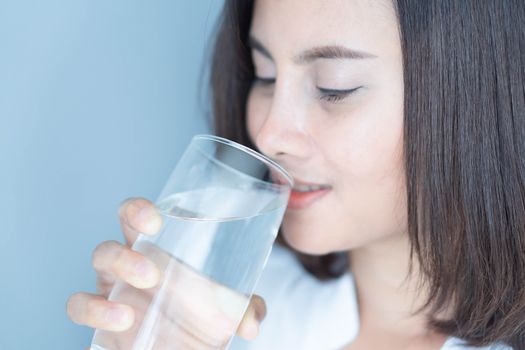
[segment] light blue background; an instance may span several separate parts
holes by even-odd
[[[203,53],[210,49],[209,34],[214,31],[216,18],[223,0],[180,1],[176,0],[48,0],[44,1],[0,0],[0,272],[0,350],[63,349],[85,349],[89,344],[92,333],[90,329],[73,324],[66,318],[65,305],[68,296],[77,291],[95,291],[95,275],[91,268],[91,252],[100,241],[121,238],[117,216],[118,204],[130,195],[155,198],[192,135],[208,131],[204,116],[209,109],[198,93],[202,68],[206,63]]]

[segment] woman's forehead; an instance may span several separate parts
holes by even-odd
[[[250,36],[256,39],[270,51],[279,52],[291,51],[298,52],[310,47],[333,45],[342,45],[353,49],[380,55],[382,51],[396,49],[399,43],[397,18],[392,2],[387,0],[255,0]]]

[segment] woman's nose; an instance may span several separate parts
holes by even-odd
[[[287,158],[290,159],[303,159],[309,157],[311,150],[311,146],[310,137],[307,131],[307,125],[306,110],[301,102],[302,98],[299,96],[292,96],[292,92],[276,85],[271,103],[258,127],[254,140],[255,144],[259,150],[270,158],[283,161]]]

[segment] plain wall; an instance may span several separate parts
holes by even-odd
[[[175,1],[171,0],[50,0],[44,1],[0,0],[0,241],[0,349],[30,350],[35,349],[85,349],[90,343],[92,330],[74,324],[67,319],[65,305],[69,295],[77,291],[95,292],[95,275],[91,267],[91,253],[98,243],[112,239],[122,240],[116,211],[120,202],[129,196],[143,196],[154,200],[193,134],[208,132],[205,115],[208,108],[198,94],[204,52],[210,49],[209,34],[213,32],[222,0]]]

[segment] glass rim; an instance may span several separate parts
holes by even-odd
[[[202,139],[214,141],[222,143],[235,148],[239,150],[247,153],[269,166],[277,170],[288,182],[289,187],[292,188],[294,184],[293,178],[289,174],[284,168],[277,163],[266,156],[250,148],[239,143],[219,136],[208,134],[198,134],[194,136],[193,135],[193,139]],[[278,183],[268,183],[272,185],[276,185],[282,187],[286,187],[286,184]],[[267,182],[267,181],[259,179],[257,180]]]

